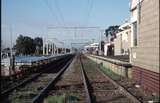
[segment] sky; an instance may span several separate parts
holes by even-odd
[[[65,26],[66,27],[80,27],[84,26],[87,27],[99,27],[102,29],[104,29],[111,25],[119,25],[123,24],[125,20],[129,18],[129,0],[2,0],[2,14],[1,12],[2,17],[1,28],[2,32],[1,33],[3,46],[6,47],[10,46],[11,42],[11,37],[12,39],[13,44],[15,44],[16,39],[20,34],[34,38],[37,37],[43,37],[44,39],[48,37],[48,36],[52,38],[56,38],[60,41],[65,41],[63,42],[71,41],[71,37],[72,38],[72,42],[78,41],[79,43],[83,39],[97,39],[98,41],[99,35],[99,31],[101,31],[97,29],[77,30],[75,35],[75,30],[71,29],[64,30],[56,29],[48,29],[48,27],[56,26],[59,27]],[[81,39],[79,42],[77,39]],[[68,44],[66,43],[66,45],[70,45]]]

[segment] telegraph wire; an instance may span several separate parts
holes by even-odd
[[[86,22],[86,26],[90,25],[89,24],[89,22],[91,14],[93,7],[93,2],[95,1],[91,0],[88,0],[88,9],[86,18],[85,22],[86,20],[85,24]]]
[[[65,25],[65,22],[64,17],[59,7],[58,1],[56,0],[54,0],[54,4],[57,10],[62,21],[63,25]]]
[[[55,17],[57,23],[60,24],[61,24],[56,14],[53,10],[53,9],[49,3],[48,0],[43,0],[46,5],[48,8],[52,16]]]

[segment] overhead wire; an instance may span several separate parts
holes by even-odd
[[[65,22],[64,17],[59,7],[59,4],[57,0],[54,0],[54,5],[56,8],[62,21],[63,25],[65,25]]]
[[[85,22],[86,26],[90,25],[89,24],[91,14],[93,7],[93,5],[94,1],[92,0],[88,0],[88,8]]]
[[[57,25],[61,25],[61,24],[56,14],[51,5],[51,2],[50,4],[48,0],[43,0],[43,1],[46,5],[49,10],[49,11],[54,18],[56,19]],[[48,33],[47,34],[47,38],[50,38]],[[47,31],[48,32],[49,32],[48,29],[49,30],[47,26]],[[54,43],[56,43],[55,41]]]
[[[43,0],[46,5],[48,8],[51,14],[56,20],[57,23],[60,24],[61,24],[56,14],[48,1],[49,0]]]
[[[87,11],[85,20],[84,21],[84,26],[88,27],[90,21],[92,9],[93,9],[93,5],[94,1],[92,0],[87,0],[88,2],[87,1],[88,6],[87,4],[87,10],[85,11]],[[90,32],[88,31],[92,28],[88,28],[88,30],[84,32]],[[83,36],[86,36],[84,34],[86,33],[81,34],[83,35],[82,37],[83,39]],[[92,30],[94,29],[93,27]]]
[[[56,0],[54,0],[54,5],[56,9],[58,12],[57,11],[58,15],[59,13],[60,21],[59,21],[58,17],[55,13],[51,5],[52,4],[47,1],[49,0],[43,0],[49,9],[53,17],[55,17],[56,20],[58,24],[61,24],[62,21],[62,25],[66,26],[64,25],[66,25],[65,22],[64,17],[59,7],[58,1]],[[86,18],[87,19],[83,21],[85,21],[85,25],[88,26],[91,14],[93,6],[93,0],[88,0],[88,4],[87,2],[88,6],[88,7],[86,11],[87,11]]]
[[[61,13],[61,10],[59,7],[59,4],[57,0],[54,0],[54,5],[59,14],[60,17],[65,28],[66,24],[62,11]],[[60,28],[63,29],[64,33],[66,34],[70,34],[70,31],[68,31],[69,29],[64,28]],[[61,31],[62,31],[62,30],[61,29]],[[75,32],[75,31],[74,30],[74,32]],[[74,35],[75,37],[75,34]]]

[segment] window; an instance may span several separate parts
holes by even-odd
[[[133,45],[136,46],[137,46],[137,22],[134,22],[133,25]]]

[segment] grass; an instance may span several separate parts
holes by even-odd
[[[160,102],[160,98],[159,95],[157,95],[154,97],[154,101],[155,103],[158,102],[156,103]]]
[[[46,103],[65,103],[65,95],[59,96],[55,95],[57,96],[50,96],[46,99]]]
[[[105,74],[114,80],[120,80],[121,76],[115,73],[111,70],[103,66],[100,66],[100,68],[104,73]]]
[[[23,103],[24,101],[18,98],[17,98],[13,100],[12,103]]]
[[[61,95],[49,96],[46,100],[45,98],[45,103],[76,103],[80,100],[78,95],[74,94],[65,94]]]
[[[103,64],[98,64],[94,61],[89,59],[90,60],[87,60],[88,65],[92,65],[93,66],[91,67],[96,66],[105,74],[114,80],[120,80],[122,76],[119,75],[115,73],[110,69],[106,67],[103,66]],[[159,95],[156,95],[153,100],[154,102],[155,103],[159,103],[160,99]]]
[[[88,64],[95,66],[96,66],[105,74],[114,80],[120,80],[121,76],[115,73],[110,69],[108,68],[103,66],[102,64],[98,64],[94,61],[91,60],[87,60],[89,61]]]

